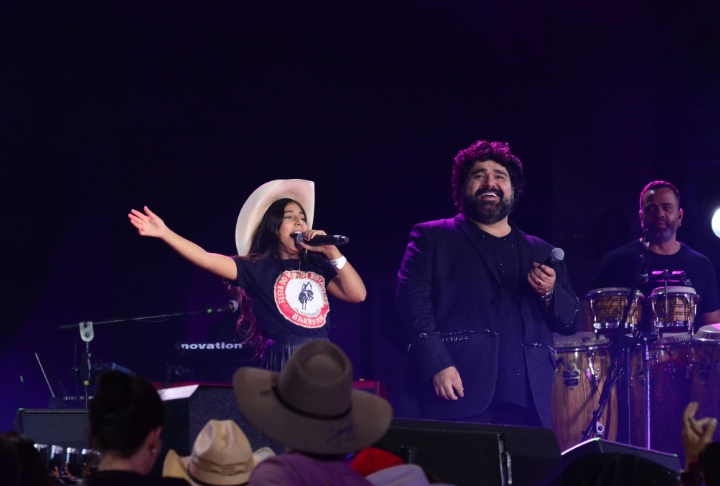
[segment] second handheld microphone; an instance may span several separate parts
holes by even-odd
[[[564,260],[564,251],[559,248],[553,248],[550,253],[549,257],[541,264],[548,267],[553,268],[555,264]]]

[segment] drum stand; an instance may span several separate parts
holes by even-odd
[[[625,443],[631,444],[630,414],[631,410],[631,366],[632,352],[643,340],[643,356],[645,379],[645,397],[647,448],[650,448],[650,408],[650,363],[651,359],[649,351],[648,340],[654,340],[654,335],[646,335],[639,330],[637,326],[632,330],[633,334],[630,343],[623,331],[628,331],[626,325],[639,285],[648,281],[647,254],[649,242],[645,233],[638,267],[632,288],[628,295],[622,318],[619,322],[616,331],[614,345],[617,350],[604,383],[597,409],[583,435],[583,440],[589,440],[594,433],[595,437],[602,436],[598,431],[598,423],[610,398],[611,394],[621,375],[625,374],[624,401],[628,426],[624,429]]]

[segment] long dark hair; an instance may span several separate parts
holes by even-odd
[[[164,424],[165,416],[165,407],[156,390],[149,382],[139,377],[131,377],[118,371],[109,371],[99,376],[97,393],[89,405],[89,413],[91,441],[101,452],[112,451],[124,457],[129,457],[139,450],[149,433]]]
[[[249,254],[243,258],[249,261],[255,262],[271,258],[276,259],[279,264],[282,260],[281,246],[279,238],[279,230],[284,220],[286,206],[291,203],[296,203],[300,208],[303,215],[306,214],[302,205],[298,202],[289,198],[283,198],[276,201],[269,206],[253,235]],[[301,250],[300,255],[301,263],[304,263],[307,256],[307,250]]]

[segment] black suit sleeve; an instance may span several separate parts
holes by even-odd
[[[549,315],[547,321],[551,330],[560,334],[569,335],[575,333],[580,323],[583,319],[584,311],[582,304],[573,290],[567,272],[564,260],[555,268],[556,272],[556,281],[554,290],[553,301],[548,313]]]
[[[398,283],[396,295],[396,308],[406,337],[410,345],[408,355],[408,364],[417,370],[417,374],[420,379],[431,378],[440,371],[454,365],[453,361],[437,331],[433,310],[433,277],[434,246],[430,233],[425,225],[419,224],[413,228],[398,277]]]

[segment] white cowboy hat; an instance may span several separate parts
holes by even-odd
[[[304,208],[308,229],[312,228],[315,201],[314,182],[300,179],[293,179],[289,180],[276,180],[268,182],[256,189],[245,202],[238,217],[235,236],[238,255],[244,256],[249,253],[253,236],[258,226],[269,206],[279,199],[288,198],[297,202]]]
[[[248,482],[250,474],[256,464],[269,455],[274,455],[270,449],[263,448],[253,453],[248,439],[233,420],[211,420],[203,428],[195,441],[191,456],[181,457],[174,450],[170,450],[165,459],[163,467],[163,477],[183,478],[194,486],[209,485],[225,486],[238,485]]]
[[[320,454],[344,454],[362,449],[378,441],[389,428],[392,417],[392,408],[387,400],[367,392],[352,389],[352,364],[343,351],[331,342],[317,340],[304,344],[291,355],[281,373],[249,367],[239,368],[233,378],[234,390],[241,410],[247,419],[265,435],[281,444],[301,452]]]

